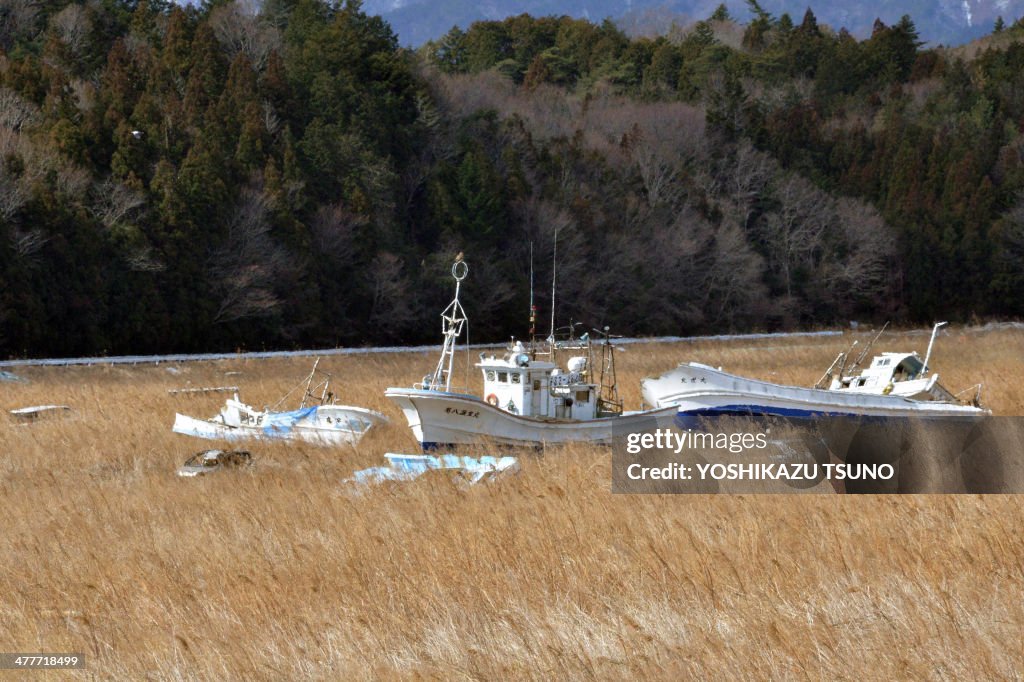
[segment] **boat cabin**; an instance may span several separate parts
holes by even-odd
[[[513,414],[536,418],[590,420],[598,416],[598,385],[590,383],[586,357],[579,356],[570,358],[565,372],[555,363],[533,359],[520,342],[516,343],[503,357],[481,355],[477,365],[483,373],[484,395],[488,403]]]
[[[850,392],[900,396],[917,400],[933,400],[952,401],[956,398],[937,383],[938,375],[927,376],[924,362],[916,352],[906,353],[893,353],[887,352],[873,358],[869,366],[858,375],[844,376],[833,379],[829,390],[851,391]]]
[[[862,371],[860,375],[844,377],[833,379],[832,390],[848,389],[874,393],[880,392],[891,383],[907,381],[918,379],[923,368],[923,363],[916,353],[884,353],[872,359],[870,365]]]

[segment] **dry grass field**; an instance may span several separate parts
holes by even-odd
[[[384,411],[393,421],[352,449],[273,444],[252,446],[257,462],[250,470],[185,481],[174,476],[176,467],[206,443],[170,433],[175,411],[210,417],[225,396],[169,396],[175,387],[238,384],[245,400],[260,405],[274,401],[308,372],[312,359],[213,362],[161,365],[18,369],[29,384],[0,384],[0,410],[55,401],[74,406],[74,417],[22,426],[0,417],[0,651],[79,651],[88,658],[86,671],[25,674],[25,678],[149,679],[552,678],[873,679],[1024,679],[1024,509],[1018,496],[627,496],[611,494],[608,450],[574,446],[525,457],[519,476],[467,489],[437,478],[356,491],[342,483],[355,469],[381,464],[385,450],[416,451],[400,413],[381,394],[386,385],[408,385],[429,371],[434,354],[328,356],[320,365],[334,374],[344,401]],[[796,338],[630,346],[619,358],[620,385],[629,410],[639,406],[639,380],[689,358],[775,381],[811,385],[850,339]],[[940,339],[933,363],[954,390],[983,382],[985,402],[998,414],[1024,414],[1024,330],[953,330]],[[879,350],[924,349],[928,335],[889,334]]]

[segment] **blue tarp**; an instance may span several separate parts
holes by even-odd
[[[318,406],[314,406],[287,412],[267,414],[263,426],[264,434],[269,437],[287,437],[290,433],[293,426],[298,422],[304,419],[313,417],[317,411]]]

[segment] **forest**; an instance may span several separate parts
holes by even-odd
[[[557,269],[556,325],[609,326],[619,334],[645,335],[812,328],[863,320],[905,323],[1015,317],[1024,315],[1024,21],[998,20],[989,36],[962,47],[923,47],[910,16],[859,39],[840,28],[819,24],[810,8],[803,17],[774,16],[750,0],[747,16],[733,17],[723,6],[704,21],[666,26],[658,35],[627,35],[612,23],[525,15],[456,29],[414,51],[400,47],[390,27],[355,0],[219,0],[184,6],[158,0],[4,0],[0,5],[0,357],[292,348],[437,341],[440,312],[451,295],[450,262],[461,251],[471,266],[463,294],[474,343],[527,335],[531,288],[543,321],[550,319],[552,269]]]

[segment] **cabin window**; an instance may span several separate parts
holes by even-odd
[[[487,381],[489,381],[493,382],[495,379],[495,372],[492,370],[488,370],[486,373],[486,377]]]
[[[534,381],[533,379],[533,390],[535,390],[539,391],[540,389],[540,383],[541,383],[539,379],[535,379]]]
[[[511,382],[514,384],[520,384],[521,382],[521,375],[518,373],[512,373],[511,376]]]
[[[501,383],[508,383],[508,373],[506,372],[498,372],[498,382]]]
[[[886,366],[890,364],[890,359],[888,358],[883,358],[879,364],[882,366]]]
[[[589,402],[589,391],[579,391],[575,392],[575,402],[585,403]]]
[[[860,386],[864,386],[866,382],[866,379],[864,378],[860,378],[857,385]]]

